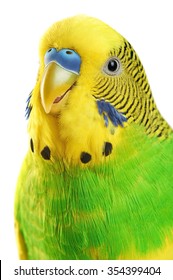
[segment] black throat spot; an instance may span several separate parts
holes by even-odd
[[[80,158],[81,162],[85,164],[89,162],[89,160],[90,162],[92,158],[91,154],[90,154],[86,152],[82,152],[80,156]]]
[[[51,152],[48,146],[45,146],[43,150],[41,152],[42,157],[46,160],[50,160],[51,154]]]
[[[105,142],[104,144],[103,153],[101,153],[105,156],[107,156],[111,154],[112,153],[113,147],[111,143],[109,142]]]

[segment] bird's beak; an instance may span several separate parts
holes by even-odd
[[[54,61],[51,61],[45,68],[45,69],[41,83],[40,89],[41,99],[42,105],[46,113],[57,113],[60,106],[65,100],[66,99],[69,92],[72,88],[78,76],[78,74],[70,71],[64,68],[58,64]]]

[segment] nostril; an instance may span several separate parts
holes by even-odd
[[[56,59],[57,51],[55,48],[49,48],[45,54],[44,58],[44,62],[46,66],[50,61],[52,61]]]
[[[67,49],[66,54],[70,54],[69,55],[73,53],[72,51],[68,50]]]

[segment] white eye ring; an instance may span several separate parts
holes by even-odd
[[[122,71],[121,63],[119,59],[116,57],[112,57],[110,58],[109,58],[103,67],[103,69],[104,73],[105,73],[110,76],[115,76],[119,75]]]

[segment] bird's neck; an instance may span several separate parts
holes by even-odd
[[[40,156],[45,160],[50,160],[54,161],[59,160],[64,162],[68,165],[78,165],[83,167],[97,165],[108,161],[112,158],[116,157],[116,150],[119,145],[124,149],[126,136],[128,133],[129,141],[134,140],[134,134],[136,140],[140,134],[144,135],[146,143],[152,137],[162,140],[168,137],[172,130],[156,109],[150,110],[150,115],[145,127],[143,124],[132,122],[130,118],[127,121],[118,111],[113,112],[115,119],[109,120],[112,116],[112,110],[115,110],[113,106],[109,105],[94,101],[87,96],[87,94],[70,101],[61,114],[54,116],[45,114],[40,106],[33,107],[29,120],[29,124],[30,148],[32,153]],[[78,103],[76,107],[76,99]],[[149,136],[146,138],[146,133]],[[110,109],[111,114],[108,113]],[[116,124],[116,117],[118,121]]]
[[[108,161],[115,151],[117,143],[121,140],[121,133],[124,128],[122,124],[125,118],[118,116],[120,124],[113,125],[112,121],[109,120],[109,123],[105,122],[105,116],[104,112],[99,113],[99,106],[95,99],[89,99],[87,95],[77,99],[78,105],[69,102],[63,112],[55,117],[55,116],[45,114],[38,107],[33,107],[29,120],[29,125],[28,129],[30,138],[30,144],[31,152],[41,156],[46,160],[50,159],[54,161],[60,159],[68,165],[78,165],[83,167],[90,166]],[[110,110],[108,108],[104,110]]]

